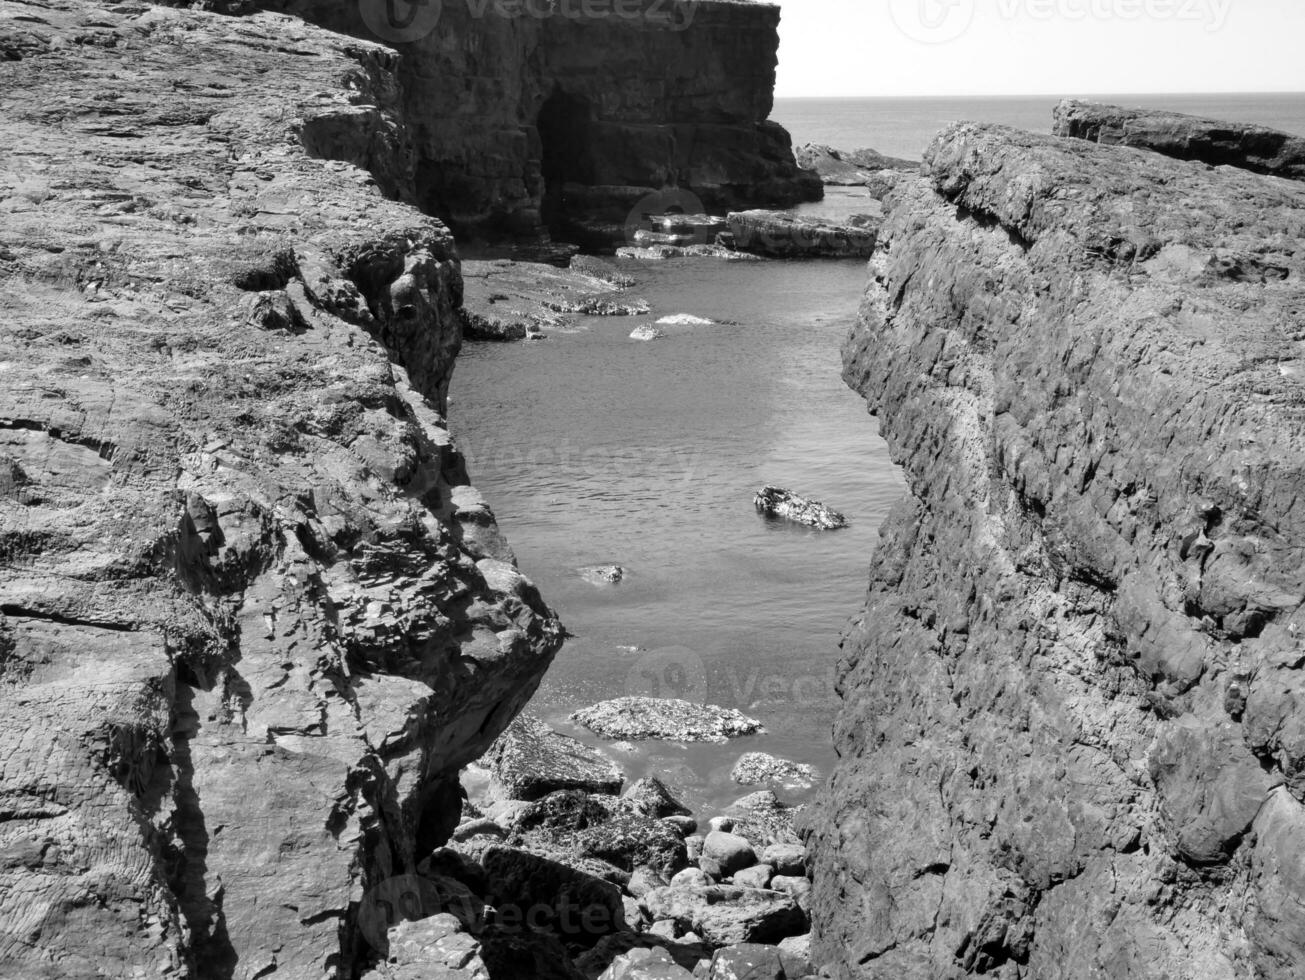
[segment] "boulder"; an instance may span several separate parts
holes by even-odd
[[[715,947],[748,942],[772,943],[791,935],[800,935],[807,931],[807,918],[792,897],[776,891],[742,888],[731,885],[714,885],[706,887],[677,887],[673,885],[647,893],[640,902],[652,920],[674,919],[679,930],[694,932]]]
[[[692,812],[674,797],[662,781],[654,776],[645,776],[634,782],[623,794],[623,798],[632,802],[642,812],[655,818],[678,817],[688,817]]]
[[[779,941],[777,948],[785,976],[794,980],[816,973],[811,957],[811,934],[789,937]]]
[[[878,228],[872,225],[857,225],[784,212],[755,210],[729,213],[727,221],[737,250],[777,258],[867,258],[874,252]]]
[[[772,865],[775,869],[775,873],[781,875],[801,875],[805,874],[806,851],[802,845],[790,843],[776,843],[768,846],[762,852],[761,859],[764,863]]]
[[[385,961],[363,975],[363,980],[428,980],[434,976],[444,980],[489,980],[490,974],[482,956],[481,944],[465,931],[463,924],[452,915],[444,913],[416,920],[401,922],[390,929],[388,936],[388,953]]]
[[[677,964],[665,950],[660,948],[636,948],[615,958],[610,965],[601,975],[600,980],[694,980],[693,973]]]
[[[764,848],[777,843],[799,843],[799,838],[795,828],[797,819],[805,812],[805,806],[790,806],[782,803],[771,790],[762,790],[740,798],[727,808],[733,822],[733,831],[753,842],[754,846]]]
[[[624,697],[600,703],[573,713],[570,718],[604,738],[628,740],[660,739],[685,742],[723,742],[736,737],[764,732],[760,722],[732,709],[680,700],[643,697]]]
[[[778,784],[790,789],[809,788],[818,777],[817,771],[809,764],[795,762],[760,752],[742,754],[731,770],[730,777],[734,782],[744,785]]]
[[[620,889],[612,884],[572,867],[519,848],[496,845],[486,850],[481,858],[487,889],[486,898],[496,910],[491,922],[505,931],[542,930],[553,933],[568,942],[590,947],[602,936],[626,930],[624,906]]]
[[[643,324],[635,328],[629,335],[632,340],[647,342],[663,338],[665,334],[655,326],[648,324]]]
[[[726,947],[716,950],[710,964],[709,980],[785,980],[786,975],[779,952],[775,946],[752,943],[745,943]]]
[[[724,875],[731,875],[735,872],[755,863],[756,857],[752,846],[747,839],[735,834],[719,831],[713,831],[707,835],[703,849],[703,858],[716,861]]]
[[[492,773],[491,794],[500,799],[534,801],[559,790],[575,789],[591,793],[616,794],[624,783],[624,774],[617,765],[575,739],[556,732],[535,716],[523,712],[504,732],[480,761]]]
[[[712,877],[696,866],[684,869],[673,876],[669,884],[675,887],[705,887],[715,883]]]
[[[632,872],[626,888],[630,895],[639,898],[652,889],[666,886],[668,882],[665,877],[653,868],[645,867],[638,867]],[[686,869],[676,874],[672,880],[680,876],[690,869]]]
[[[774,875],[775,869],[769,864],[756,864],[737,871],[732,875],[732,883],[741,887],[749,888],[762,889],[769,887],[771,880]]]
[[[762,488],[754,497],[754,506],[758,512],[766,516],[781,518],[818,529],[828,530],[844,528],[850,524],[844,515],[827,507],[821,502],[804,498],[788,490],[769,485]]]
[[[509,842],[567,863],[594,861],[603,862],[627,876],[637,868],[647,866],[667,878],[688,865],[684,841],[676,830],[643,812],[630,800],[559,791],[521,811],[510,827]]]
[[[1305,180],[1305,137],[1253,124],[1208,119],[1162,110],[1125,108],[1113,105],[1066,100],[1059,103],[1054,110],[1053,132],[1059,136],[1078,138],[1098,143],[1146,149],[1182,160],[1198,161],[1214,166],[1230,166],[1294,180]]]

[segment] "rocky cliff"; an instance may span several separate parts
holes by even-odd
[[[844,978],[1299,977],[1305,970],[1305,754],[1305,641],[1305,285],[1305,188],[1289,181],[1123,149],[962,124],[943,132],[927,153],[926,174],[891,197],[861,316],[845,347],[845,379],[868,400],[911,488],[885,525],[871,568],[867,606],[846,637],[835,738],[841,761],[808,827],[815,865],[816,958]]]
[[[1064,100],[1054,110],[1054,131],[1056,135],[1079,138],[1105,144],[1129,146],[1147,149],[1180,159],[1201,161],[1213,166],[1228,165],[1290,179],[1305,180],[1305,138],[1262,126],[1201,118],[1179,113]]]
[[[0,122],[7,159],[0,177],[0,337],[0,856],[0,976],[23,977],[352,977],[371,954],[357,928],[361,899],[380,882],[408,871],[446,836],[460,814],[457,769],[484,751],[532,693],[560,642],[560,624],[515,567],[451,442],[441,413],[459,337],[461,278],[450,235],[440,223],[388,198],[409,187],[419,159],[403,114],[394,52],[267,13],[241,19],[135,4],[45,0],[0,6]]]
[[[418,204],[462,234],[534,233],[542,222],[564,236],[609,241],[622,235],[631,208],[649,195],[667,188],[685,189],[718,213],[743,207],[785,206],[822,196],[820,179],[796,166],[788,133],[767,119],[772,108],[778,43],[779,7],[749,0],[673,0],[522,2],[507,0],[450,0],[433,6],[435,16],[395,35],[401,96],[414,133]],[[375,40],[377,27],[386,33],[386,0],[339,3],[322,0],[265,0],[260,4],[286,10],[340,31]],[[660,204],[684,203],[672,195]]]

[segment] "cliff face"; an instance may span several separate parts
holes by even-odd
[[[693,191],[706,206],[721,211],[750,206],[785,206],[822,196],[820,179],[796,167],[787,132],[767,120],[772,107],[778,42],[778,6],[735,0],[637,0],[633,3],[511,3],[506,0],[448,0],[419,37],[396,41],[403,101],[414,129],[418,204],[462,233],[533,232],[543,220],[559,232],[619,236],[632,206],[651,193],[671,186]],[[371,27],[385,0],[346,4],[313,0],[275,0],[263,3],[361,38],[376,38]]]
[[[892,197],[860,319],[845,347],[845,379],[870,402],[911,489],[887,523],[872,563],[868,604],[845,638],[835,739],[842,760],[814,813],[816,956],[842,978],[1296,977],[1305,972],[1305,787],[1303,598],[1305,594],[1305,250],[1305,189],[1289,181],[991,127],[954,125],[928,151],[927,174]]]
[[[267,13],[240,20],[155,7],[43,0],[3,7],[3,136],[0,353],[0,798],[0,976],[350,976],[364,947],[355,921],[364,891],[412,866],[446,836],[460,812],[456,771],[484,751],[531,694],[560,642],[560,626],[509,557],[449,438],[441,412],[459,335],[460,272],[444,226],[380,194],[409,182],[416,157],[400,110],[393,52]]]

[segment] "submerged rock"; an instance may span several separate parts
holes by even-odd
[[[777,258],[867,258],[874,253],[878,228],[868,223],[854,224],[850,222],[840,223],[827,219],[795,215],[787,212],[754,210],[729,213],[728,220],[735,245],[739,250]]]
[[[599,565],[583,567],[577,570],[579,575],[590,584],[601,585],[618,584],[624,580],[627,571],[621,566],[617,565]]]
[[[624,697],[603,702],[573,713],[570,718],[604,738],[628,740],[659,739],[673,741],[704,742],[723,742],[729,739],[764,732],[761,723],[735,710],[712,705],[696,704],[680,700],[639,697]]]
[[[759,512],[771,516],[783,518],[808,526],[820,529],[839,529],[849,526],[849,522],[844,515],[827,507],[823,503],[801,497],[788,490],[768,485],[762,488],[754,498],[754,505]]]
[[[655,326],[647,324],[643,324],[635,328],[629,336],[633,340],[646,342],[664,338],[665,334]]]
[[[715,322],[709,319],[689,314],[675,314],[662,317],[656,321],[658,325],[689,326],[709,326]]]
[[[534,801],[558,790],[577,789],[593,793],[617,794],[624,781],[624,774],[617,765],[575,739],[556,732],[535,716],[522,713],[504,732],[479,762],[492,772],[491,792],[499,799]]]
[[[745,753],[736,762],[730,773],[730,779],[742,785],[759,785],[767,783],[777,783],[788,788],[809,788],[819,776],[816,769],[808,764],[800,763],[759,752]]]

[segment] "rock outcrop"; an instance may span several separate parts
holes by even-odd
[[[921,162],[888,156],[871,149],[844,151],[825,145],[807,143],[795,150],[795,157],[799,167],[817,173],[825,185],[848,186],[857,186],[879,179],[884,172],[895,173],[913,173],[919,170]]]
[[[368,891],[411,871],[460,819],[459,768],[482,753],[529,698],[561,641],[561,627],[529,581],[498,554],[492,516],[468,482],[442,417],[459,338],[461,280],[450,234],[439,222],[388,198],[410,184],[414,162],[391,51],[268,13],[240,19],[147,5],[38,0],[0,12],[3,141],[9,152],[0,180],[0,337],[0,668],[6,708],[0,718],[0,975],[8,977],[169,976],[314,978],[355,976],[374,954],[356,919]]]
[[[1055,108],[1053,132],[1057,135],[1082,139],[1104,144],[1142,148],[1180,159],[1198,161],[1215,166],[1227,165],[1290,179],[1305,180],[1305,138],[1258,125],[1205,119],[1180,113],[1065,100]]]
[[[450,0],[434,5],[436,22],[407,31],[397,40],[399,93],[414,128],[418,204],[462,234],[534,233],[542,223],[583,244],[622,240],[632,208],[669,188],[679,188],[713,211],[760,206],[783,207],[820,197],[823,187],[814,175],[797,169],[787,131],[770,121],[777,60],[779,7],[735,0],[637,0],[633,3],[514,3],[474,0]],[[339,3],[334,0],[263,0],[263,4],[358,37],[376,39],[368,18],[385,11],[385,0]]]
[[[910,492],[887,521],[872,561],[868,604],[845,638],[835,739],[841,760],[820,801],[803,816],[814,855],[814,960],[842,978],[1298,977],[1305,969],[1303,684],[1305,610],[1305,187],[1231,168],[1214,169],[1138,151],[960,123],[943,132],[926,155],[927,176],[896,194],[883,228],[862,313],[845,346],[845,380],[865,396],[907,478]]]
[[[843,222],[768,210],[751,210],[730,213],[727,218],[734,248],[766,257],[803,259],[812,258],[868,258],[873,252],[877,238],[879,220],[872,215],[856,215]]]

